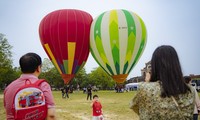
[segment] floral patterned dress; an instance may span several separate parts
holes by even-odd
[[[195,96],[194,89],[191,87],[190,86],[191,92],[187,92],[186,94],[180,94],[179,96],[175,97],[174,97],[178,104],[180,109],[180,112],[178,109],[175,103],[171,97],[162,98],[161,95],[161,87],[159,82],[143,82],[139,84],[139,89],[138,91],[132,100],[130,104],[130,108],[139,115],[140,120],[183,120],[183,118],[187,120],[191,120],[193,119],[194,103],[194,98]]]

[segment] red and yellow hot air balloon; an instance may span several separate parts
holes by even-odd
[[[86,12],[80,10],[70,9],[64,9],[60,10],[54,11],[45,16],[42,20],[39,27],[39,33],[41,42],[44,49],[50,59],[61,75],[63,79],[65,84],[68,84],[70,81],[75,75],[84,65],[88,57],[89,53],[89,40],[90,28],[92,21],[93,20],[91,15]]]

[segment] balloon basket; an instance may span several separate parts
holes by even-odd
[[[72,75],[68,74],[63,74],[61,75],[63,80],[64,80],[64,84],[69,84],[69,83],[72,79],[72,77],[73,79],[75,75],[73,73]]]
[[[129,74],[121,74],[119,75],[115,75],[111,76],[116,82],[117,83],[124,83],[125,82],[128,75]]]

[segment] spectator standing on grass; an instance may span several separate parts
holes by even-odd
[[[195,105],[194,109],[193,120],[198,120],[198,111],[200,111],[200,101],[199,96],[195,88]],[[189,76],[185,76],[184,78],[186,83],[189,85],[191,85],[191,77]]]
[[[93,113],[93,115],[92,120],[104,120],[103,116],[102,107],[101,103],[100,103],[98,95],[94,95],[93,98],[91,105]]]
[[[68,84],[65,88],[65,94],[66,92],[65,99],[66,97],[69,98],[69,86]]]
[[[77,89],[78,93],[80,90],[80,86],[81,85],[77,84]]]
[[[14,120],[13,105],[13,101],[15,94],[19,88],[20,88],[25,85],[25,81],[28,79],[32,83],[36,83],[34,82],[38,81],[38,76],[39,76],[41,72],[41,68],[42,64],[41,57],[35,53],[27,53],[20,58],[19,62],[22,73],[20,77],[7,86],[4,92],[4,107],[6,110],[6,119],[9,120]],[[53,97],[50,85],[46,82],[42,82],[39,87],[43,92],[44,93],[45,101],[47,104],[47,115],[46,119],[49,120],[55,120],[55,105],[53,99]]]
[[[90,100],[92,100],[92,88],[90,84],[87,88],[87,101],[90,96]]]
[[[86,93],[86,87],[83,88],[83,93]]]
[[[140,120],[145,120],[149,119],[156,120],[189,120],[193,119],[194,103],[195,96],[195,92],[193,88],[185,83],[184,80],[179,60],[178,56],[175,49],[171,46],[164,45],[159,47],[154,51],[151,61],[151,74],[150,81],[148,82],[144,82],[139,85],[139,87],[138,91],[132,100],[130,104],[130,108],[136,113],[140,116]]]
[[[61,88],[62,98],[65,98],[65,92],[64,88]]]
[[[73,93],[74,88],[72,84],[69,88],[70,93]]]

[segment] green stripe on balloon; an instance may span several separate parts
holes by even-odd
[[[140,17],[138,17],[140,21],[142,28],[142,34],[143,32],[142,37],[142,41],[145,48],[146,45],[147,40],[146,42],[147,39],[147,33],[145,25],[143,21]],[[143,48],[143,50],[144,50],[144,49]]]
[[[130,13],[130,12],[126,10],[122,10],[124,13],[127,21],[128,31],[128,35],[130,35],[133,31],[134,35],[136,35],[136,29],[135,22],[132,15],[134,13]]]
[[[68,60],[64,60],[63,62],[64,64],[65,73],[68,74]]]
[[[110,39],[110,43],[112,51],[112,55],[116,70],[117,74],[120,74],[120,70],[119,67],[120,69],[119,62],[120,64],[119,53],[119,36],[118,23],[118,19],[117,12],[116,10],[112,10],[110,13],[110,20],[109,29]]]
[[[106,66],[108,69],[108,71],[104,69],[104,68],[99,62],[94,53],[94,52],[90,46],[90,50],[92,55],[95,60],[101,67],[102,69],[103,67],[104,71],[106,71],[107,74],[111,74],[114,75],[114,74],[111,68],[107,63]],[[109,70],[110,73],[108,73]]]
[[[125,74],[128,67],[128,62],[129,64],[132,57],[132,53],[133,55],[136,39],[135,34],[136,36],[136,28],[134,19],[132,15],[129,11],[125,10],[122,11],[124,12],[126,19],[127,24],[128,28],[127,26],[128,32],[128,36],[127,49],[125,63],[123,71],[124,75]]]
[[[105,53],[103,46],[103,44],[101,38],[101,24],[104,13],[100,15],[97,20],[95,24],[94,31],[94,36],[97,49],[104,63],[107,64],[105,63],[109,64],[106,56]]]
[[[115,45],[112,50],[112,54],[114,59],[115,66],[117,74],[120,74],[119,59],[118,61],[119,57],[119,50]]]
[[[144,23],[141,18],[137,16],[139,19],[141,24],[142,30],[142,36],[140,45],[139,50],[133,63],[128,73],[130,73],[131,70],[134,66],[138,60],[140,58],[143,51],[146,45],[146,37],[147,37],[145,24]]]
[[[78,70],[81,70],[79,69],[80,67],[81,66],[76,66],[74,74],[75,74],[79,71]]]
[[[129,65],[128,60],[124,66],[123,73],[124,74],[126,74],[126,71],[128,67],[128,63]]]
[[[104,50],[102,50],[102,47],[100,49],[98,43],[96,41],[97,36],[99,39],[101,39],[101,26],[102,18],[105,13],[105,12],[101,14],[97,19],[94,25],[94,34],[93,32],[94,37],[94,41],[98,52],[96,54],[99,54],[101,58],[100,52],[103,52],[104,54]],[[90,51],[93,57],[98,64],[107,72],[100,63],[98,59],[97,59],[95,54],[93,49],[91,48],[94,48],[90,46]],[[107,63],[102,59],[105,65]],[[101,43],[100,42],[101,46],[102,46],[103,46],[101,41],[100,41]]]
[[[129,74],[132,69],[133,68],[140,57],[143,50],[144,44],[143,46],[143,42],[141,42],[139,50],[133,63],[128,73]]]
[[[100,64],[94,53],[94,50],[93,52],[92,47],[90,47],[90,51],[92,55],[96,62],[100,65]]]
[[[107,69],[110,71],[111,75],[115,75],[114,74],[111,67],[107,64],[106,65]]]

